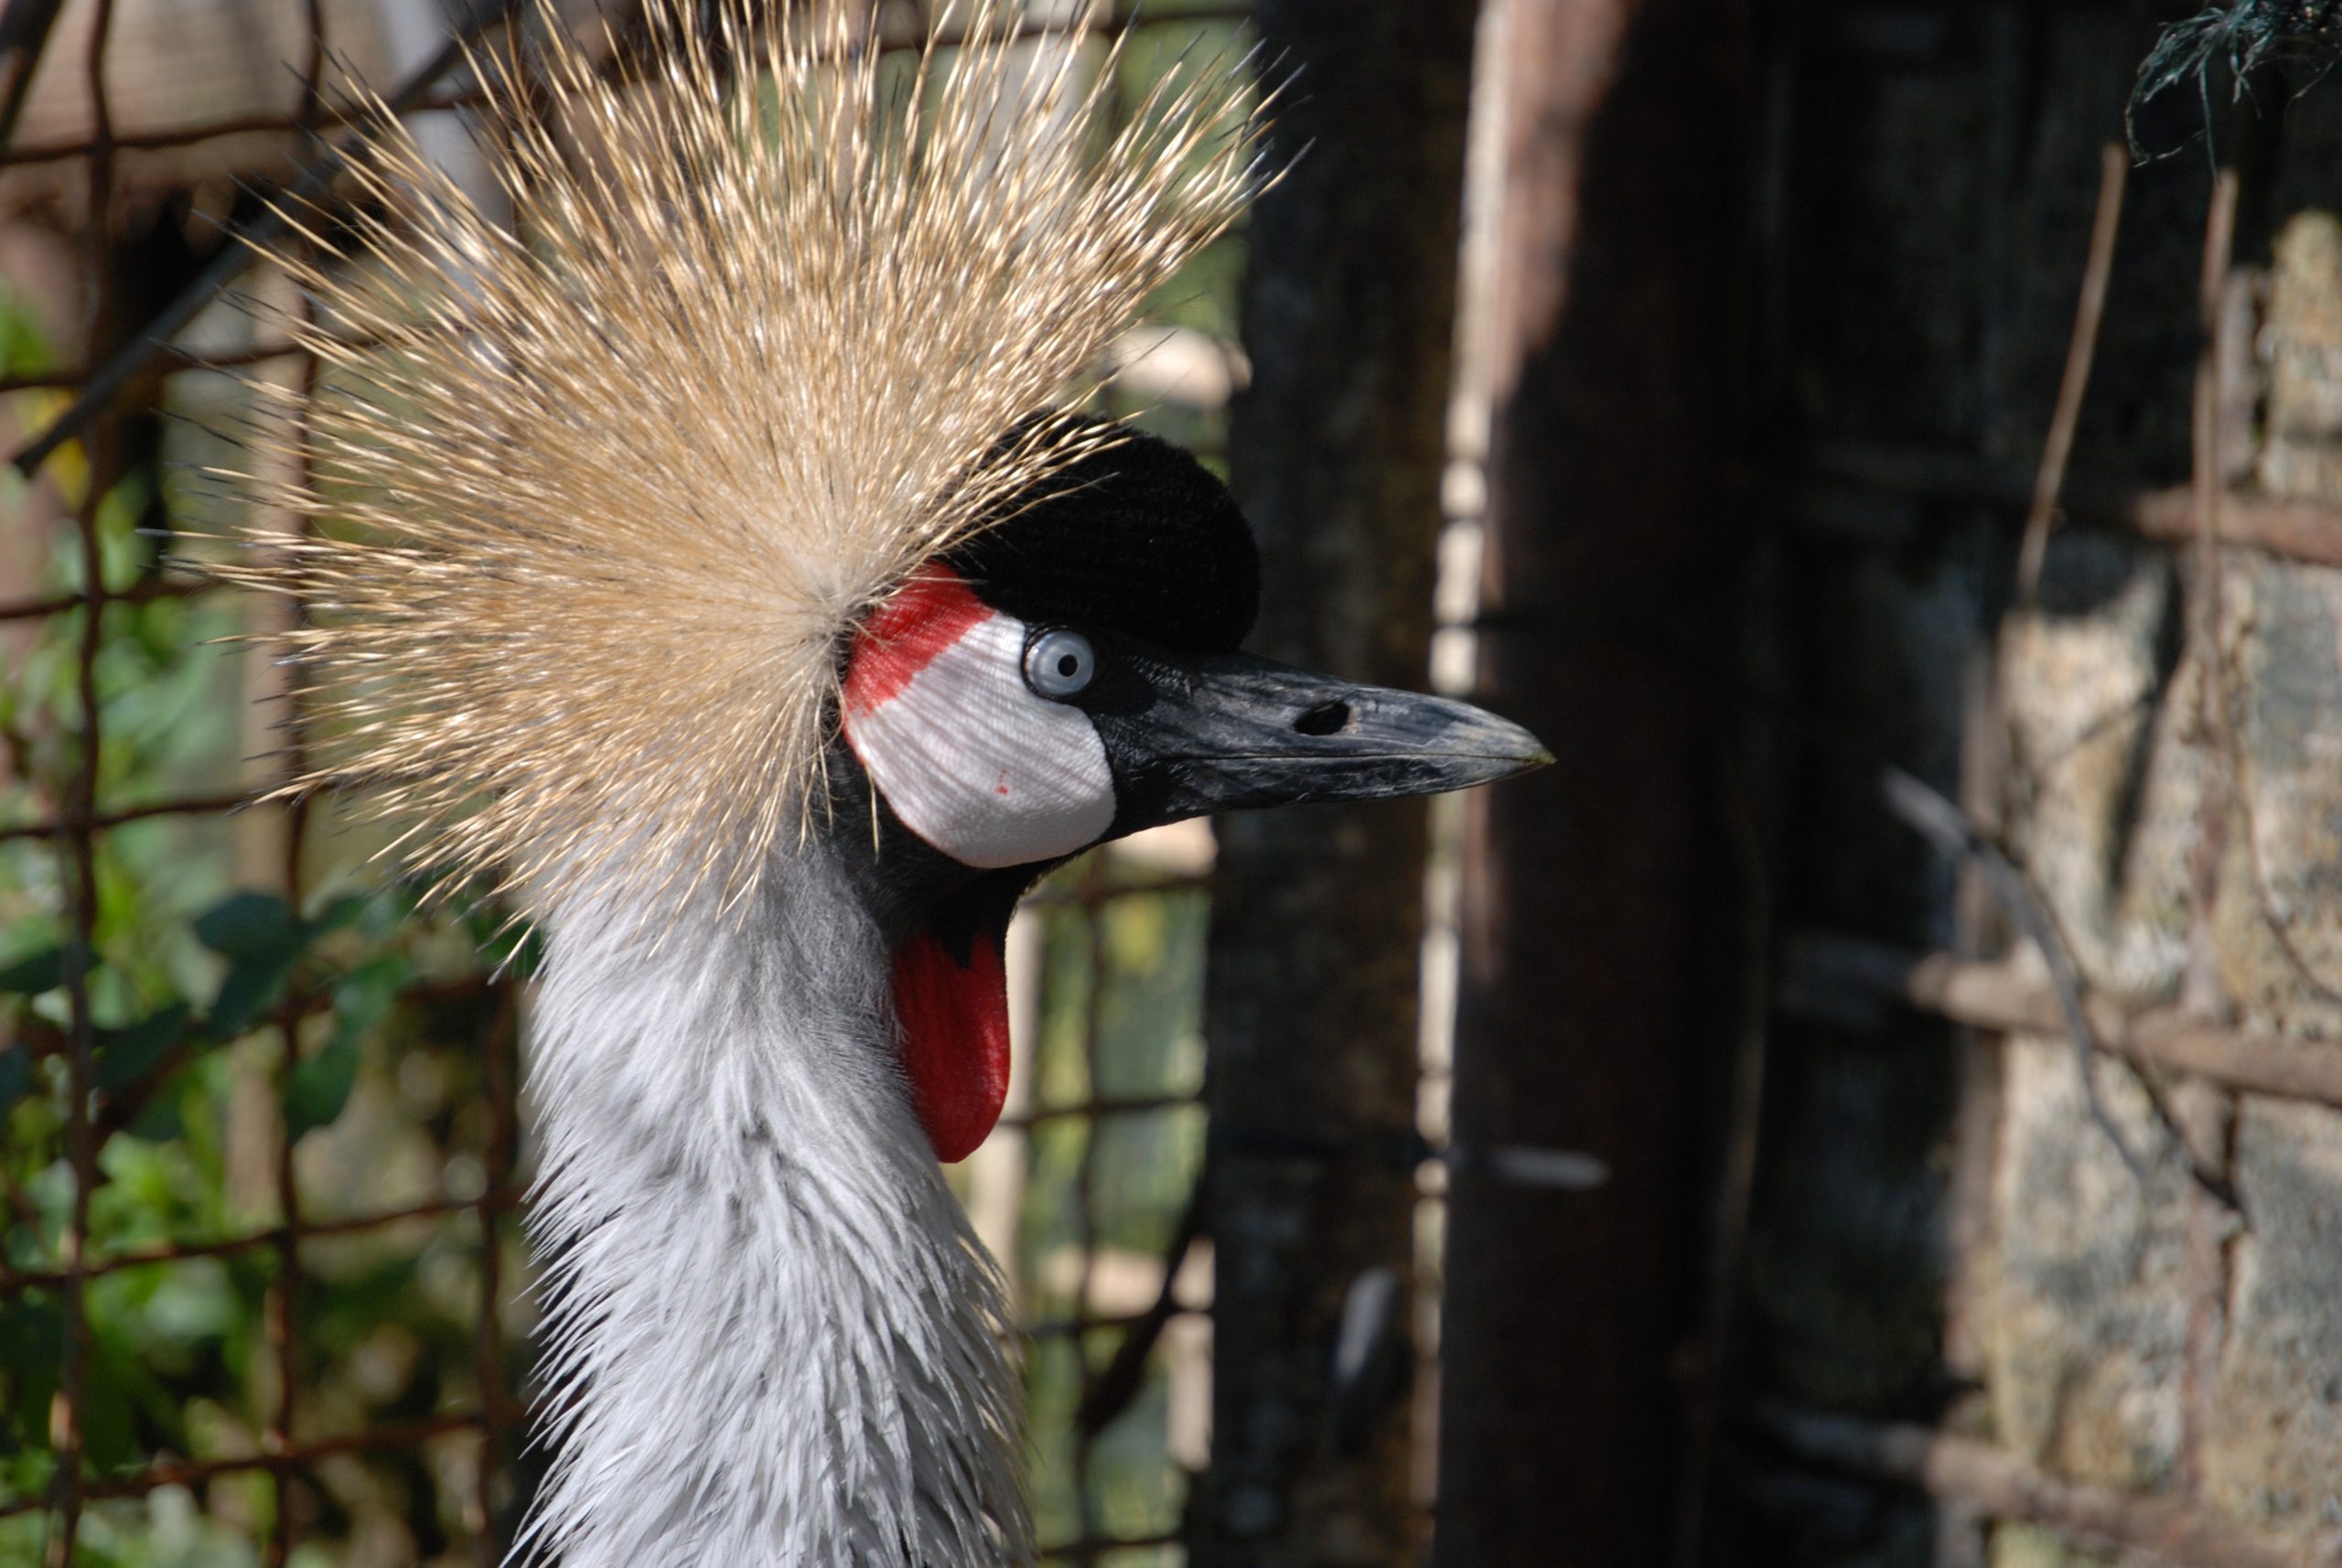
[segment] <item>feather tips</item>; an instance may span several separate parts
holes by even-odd
[[[692,0],[646,0],[648,47],[621,50],[615,71],[559,29],[532,81],[505,55],[474,58],[491,101],[482,140],[516,224],[496,223],[394,123],[350,160],[359,214],[338,243],[312,233],[277,256],[314,304],[295,332],[323,369],[314,393],[285,392],[250,473],[226,476],[254,501],[310,520],[300,534],[255,536],[217,575],[302,600],[308,618],[276,640],[308,669],[317,763],[287,788],[367,784],[370,811],[407,822],[398,853],[448,881],[491,875],[555,900],[593,876],[662,903],[708,888],[737,905],[820,808],[843,638],[860,617],[933,556],[1082,453],[1094,435],[1030,415],[1085,392],[1110,340],[1187,256],[1232,220],[1255,184],[1258,126],[1231,72],[1193,73],[1111,124],[1102,70],[1086,73],[1080,38],[1102,7],[1086,0],[1068,31],[1022,42],[1001,0],[970,0],[949,53],[929,46],[909,71],[888,69],[841,5],[818,17],[784,0],[757,26],[751,0],[719,0],[712,30],[693,27]]]

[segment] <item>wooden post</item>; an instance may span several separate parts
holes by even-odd
[[[1407,1337],[1415,1185],[1399,1142],[1413,1127],[1424,813],[1420,801],[1238,817],[1223,822],[1209,970],[1213,1134],[1211,1213],[1216,1264],[1213,1460],[1192,1560],[1202,1568],[1394,1567],[1418,1560],[1403,1385],[1337,1413],[1330,1404],[1334,1336],[1351,1283],[1378,1267],[1397,1275],[1397,1335]],[[1233,412],[1230,476],[1262,546],[1266,602],[1253,647],[1269,655],[1357,679],[1423,688],[1450,347],[1473,6],[1461,0],[1262,0],[1256,14],[1267,60],[1296,81],[1276,114],[1272,161],[1290,168],[1252,214],[1242,328],[1254,381]]]
[[[1660,628],[1703,628],[1702,584],[1730,574],[1735,527],[1720,494],[1738,166],[1732,8],[1692,0],[1493,0],[1482,102],[1501,116],[1504,170],[1488,333],[1491,415],[1479,700],[1536,731],[1560,759],[1542,774],[1477,795],[1469,805],[1453,1135],[1466,1147],[1527,1144],[1591,1152],[1613,1173],[1598,1191],[1561,1195],[1463,1175],[1453,1187],[1444,1309],[1438,1564],[1648,1568],[1671,1561],[1681,1387],[1673,1372],[1692,1327],[1703,1215],[1693,1122],[1724,974],[1703,923],[1716,897],[1710,763],[1718,718],[1698,697],[1699,675]]]

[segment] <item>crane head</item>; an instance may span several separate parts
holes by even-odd
[[[1188,455],[1151,437],[1127,431],[1012,503],[999,521],[914,575],[852,636],[843,688],[842,736],[881,804],[888,837],[926,896],[911,898],[894,975],[906,1062],[930,1139],[946,1160],[969,1153],[996,1121],[1008,1074],[1002,942],[1015,897],[1045,870],[1089,846],[1155,825],[1231,809],[1428,794],[1488,782],[1551,762],[1551,754],[1525,729],[1460,702],[1334,679],[1241,652],[1258,605],[1258,560],[1248,525],[1228,490]]]
[[[1174,73],[1123,124],[1113,49],[1094,60],[1084,38],[1113,14],[1108,0],[1080,0],[1040,38],[1011,0],[969,0],[905,81],[864,34],[865,7],[649,0],[634,69],[611,70],[539,0],[548,27],[542,70],[474,52],[506,230],[383,103],[346,169],[371,207],[345,241],[311,243],[313,215],[293,204],[274,260],[311,305],[286,330],[325,371],[299,390],[260,384],[252,462],[214,471],[274,524],[235,531],[210,576],[300,601],[270,648],[304,667],[302,744],[283,792],[349,786],[388,832],[381,851],[434,889],[497,889],[553,924],[590,910],[655,950],[679,933],[754,918],[766,880],[821,832],[839,779],[870,786],[885,858],[870,886],[896,958],[896,1017],[931,1142],[954,1159],[990,1130],[1007,1080],[1002,941],[1015,897],[1047,867],[1102,839],[1224,808],[1428,792],[1487,780],[1545,759],[1526,733],[1461,704],[1312,676],[1241,654],[1258,592],[1249,529],[1224,489],[1176,450],[1098,422],[1033,412],[1086,397],[1116,338],[1274,172],[1260,162],[1267,101],[1239,59]]]

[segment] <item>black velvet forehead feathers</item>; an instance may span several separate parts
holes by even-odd
[[[1257,613],[1260,565],[1249,525],[1226,488],[1186,451],[1131,430],[1114,445],[1061,471],[1011,505],[1007,516],[946,556],[986,604],[1025,621],[1119,632],[1190,653],[1232,651],[1250,630]]]

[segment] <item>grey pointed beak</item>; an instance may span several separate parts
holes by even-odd
[[[1484,711],[1454,700],[1345,682],[1241,654],[1166,662],[1149,672],[1150,701],[1141,712],[1093,714],[1118,776],[1117,832],[1222,811],[1302,802],[1359,800],[1445,792],[1498,780],[1552,763],[1552,756],[1528,730]]]

